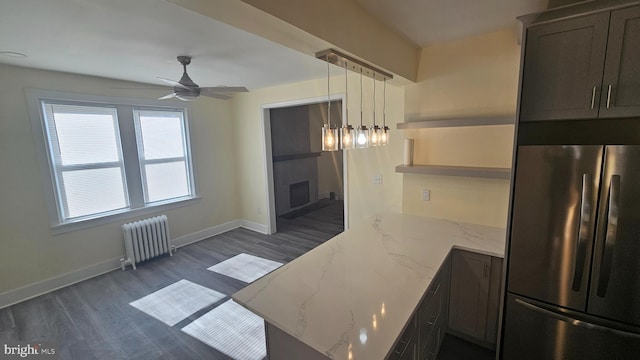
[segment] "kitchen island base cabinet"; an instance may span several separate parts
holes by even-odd
[[[495,349],[497,337],[497,330],[499,307],[499,299],[502,275],[502,259],[490,256],[462,250],[454,250],[452,255],[449,327],[449,333],[456,336],[490,349]]]
[[[451,266],[450,254],[441,267],[424,297],[418,309],[417,318],[418,318],[419,348],[419,360],[435,360],[446,332],[449,306],[449,289]]]
[[[290,360],[294,359],[317,360],[328,360],[329,358],[292,336],[284,332],[273,325],[265,321],[265,327],[267,347],[267,359],[272,360]]]

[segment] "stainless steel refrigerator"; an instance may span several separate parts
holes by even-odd
[[[520,146],[517,157],[507,276],[507,294],[504,323],[502,359],[561,359],[565,360],[612,359],[640,359],[640,146],[603,146],[597,145],[555,146]]]

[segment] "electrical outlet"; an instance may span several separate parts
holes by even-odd
[[[382,176],[381,174],[377,174],[373,176],[373,183],[376,184],[382,184],[383,180],[382,182]]]
[[[425,201],[430,201],[430,190],[426,189],[423,189],[422,192],[422,200]]]
[[[259,206],[257,209],[257,214],[260,215],[262,214],[262,210]]]

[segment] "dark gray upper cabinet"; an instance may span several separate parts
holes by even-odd
[[[599,97],[601,92],[602,73],[605,57],[609,19],[609,12],[530,27],[527,31],[521,99],[521,121],[594,118],[598,116]]]
[[[531,121],[627,117],[640,116],[640,6],[614,10],[528,27],[527,33],[522,84],[520,121]]]
[[[617,117],[638,116],[640,112],[640,7],[633,7],[612,12],[603,82],[603,93],[600,106],[600,117]]]

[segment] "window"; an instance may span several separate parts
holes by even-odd
[[[46,125],[49,141],[49,150],[54,170],[54,174],[59,200],[59,209],[63,219],[71,219],[126,208],[128,204],[123,160],[119,136],[116,110],[112,108],[65,105],[61,104],[43,103]]]
[[[182,112],[171,111],[135,110],[134,113],[136,124],[139,156],[141,165],[145,198],[145,204],[174,198],[178,198],[190,195],[188,163],[186,156],[187,151],[185,137],[183,116]]]
[[[115,101],[111,104],[37,98],[41,112],[44,137],[55,198],[58,224],[72,223],[193,198],[195,194],[192,175],[186,109],[140,106]]]

